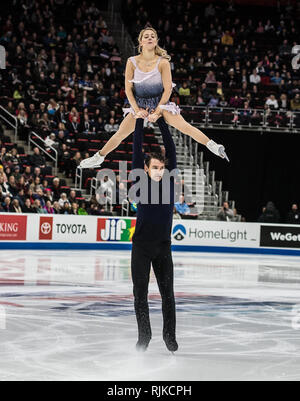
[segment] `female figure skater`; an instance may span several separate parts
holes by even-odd
[[[131,107],[123,109],[125,118],[120,125],[119,129],[110,139],[101,150],[91,157],[81,161],[80,168],[88,168],[99,167],[110,152],[119,146],[120,143],[134,131],[137,118],[147,119],[154,123],[162,116],[167,123],[183,133],[190,136],[196,141],[206,146],[213,153],[229,161],[223,145],[217,144],[198,129],[194,127],[183,119],[180,113],[180,108],[174,103],[169,101],[173,88],[171,72],[169,60],[170,56],[158,44],[158,39],[157,32],[152,28],[146,28],[141,31],[139,35],[139,55],[135,57],[130,57],[127,62],[125,74],[125,91]]]

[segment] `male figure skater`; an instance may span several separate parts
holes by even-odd
[[[170,194],[168,203],[163,203],[163,193],[168,186],[163,184],[162,179],[166,168],[170,171],[176,169],[176,149],[167,125],[163,118],[159,118],[157,122],[161,131],[166,153],[166,160],[161,154],[151,154],[144,162],[144,156],[142,151],[143,139],[143,125],[144,119],[136,119],[136,126],[134,134],[133,151],[133,169],[144,169],[146,175],[146,186],[148,190],[148,197],[147,202],[140,201],[137,206],[137,215],[136,228],[133,237],[131,263],[135,309],[138,327],[138,341],[136,347],[138,351],[145,351],[151,339],[151,328],[149,316],[148,295],[149,276],[152,263],[162,299],[163,327],[163,338],[169,351],[174,352],[179,348],[176,339],[176,321],[175,302],[173,286],[173,264],[171,252],[171,235],[174,201],[174,177],[170,176]],[[155,204],[151,202],[151,188],[158,191],[159,202]]]

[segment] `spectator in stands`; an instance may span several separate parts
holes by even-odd
[[[50,99],[49,102],[49,104],[47,108],[48,113],[50,116],[54,116],[58,110],[59,109],[59,105],[54,99]]]
[[[86,209],[86,203],[84,202],[82,202],[78,210],[78,215],[88,215],[88,213]]]
[[[103,118],[100,116],[98,116],[98,117],[95,124],[95,129],[97,133],[102,133],[100,132],[104,131],[104,125]]]
[[[112,193],[114,185],[113,181],[107,176],[104,176],[102,180],[100,180],[101,188],[103,194],[107,196],[112,197]]]
[[[44,207],[44,211],[45,210],[47,214],[55,214],[54,209],[50,200],[46,201],[46,203]]]
[[[273,202],[268,202],[266,206],[263,210],[263,212],[258,221],[260,222],[267,223],[279,223],[280,221],[280,215]]]
[[[41,214],[46,214],[46,212],[41,205],[40,201],[39,199],[35,199],[33,205],[34,213]]]
[[[205,79],[205,83],[208,84],[215,84],[217,83],[216,79],[215,74],[213,71],[209,71],[207,74],[206,78]]]
[[[174,205],[173,214],[173,219],[181,219],[181,215],[177,210],[175,206]]]
[[[189,88],[187,83],[185,80],[182,85],[179,89],[179,95],[183,97],[186,97],[191,95],[190,88]]]
[[[77,202],[72,202],[71,205],[72,214],[74,215],[78,215],[79,206]]]
[[[287,224],[300,224],[300,214],[299,209],[297,204],[293,204],[291,209],[288,214],[286,221]]]
[[[110,118],[109,123],[107,123],[104,127],[105,131],[110,134],[113,134],[118,131],[119,127],[119,123],[118,125],[115,121],[114,118]]]
[[[219,97],[215,94],[213,94],[210,99],[208,105],[208,107],[214,108],[215,106],[216,108],[219,103]]]
[[[282,77],[280,76],[280,72],[278,71],[274,74],[276,75],[271,78],[271,82],[276,85],[280,85],[282,82]]]
[[[18,199],[13,199],[11,205],[11,213],[16,213],[21,214],[22,212],[22,210],[19,203]]]
[[[61,208],[58,202],[56,200],[55,202],[54,200],[53,205],[54,214],[60,214]]]
[[[9,193],[14,197],[15,196],[18,194],[18,189],[16,184],[16,180],[14,176],[12,175],[10,175],[8,179],[8,187],[7,185]]]
[[[229,204],[228,202],[224,202],[222,207],[218,214],[217,215],[217,219],[220,221],[233,221],[234,219],[234,212],[231,208],[230,210]]]
[[[79,127],[79,131],[87,134],[93,132],[95,132],[95,126],[93,122],[94,121],[91,121],[89,116],[86,112],[83,117],[83,119]]]
[[[4,203],[2,205],[3,211],[7,213],[12,213],[13,211],[11,203],[11,197],[9,196],[5,196],[4,201]]]
[[[71,205],[72,205],[72,204],[77,202],[76,196],[76,192],[75,190],[71,190],[69,194],[68,199]]]
[[[231,46],[234,44],[234,40],[229,31],[227,30],[226,30],[221,39],[221,41],[222,45]]]
[[[34,200],[38,199],[40,202],[41,207],[44,208],[46,204],[45,196],[43,191],[40,185],[37,185],[35,189],[35,193],[33,194],[33,198]]]
[[[279,48],[279,55],[282,57],[289,57],[291,55],[292,47],[288,44],[288,40],[286,38],[283,42],[283,43]]]
[[[42,156],[38,147],[35,147],[33,150],[34,153],[33,154],[30,158],[30,162],[33,167],[37,167],[44,168],[46,164],[46,163],[45,159],[43,155]]]
[[[68,201],[67,194],[63,192],[62,194],[61,192],[60,199],[58,201],[60,207],[63,208],[65,204],[65,203],[69,203]]]
[[[250,74],[249,82],[254,85],[257,85],[261,83],[261,79],[260,74],[259,76],[256,70],[257,69],[253,69],[253,71],[251,75]]]
[[[35,210],[32,206],[29,198],[25,199],[25,202],[22,208],[23,213],[36,213],[36,208]]]
[[[117,183],[116,196],[116,200],[117,204],[122,204],[122,201],[125,199],[127,199],[127,191],[124,183],[123,182],[119,182]]]
[[[241,108],[243,105],[243,101],[238,95],[234,95],[236,96],[231,97],[229,104],[232,107],[237,108]]]
[[[185,200],[184,194],[181,194],[179,198],[179,202],[176,202],[174,206],[175,206],[176,211],[181,215],[189,215],[190,213],[190,209]]]
[[[299,93],[295,95],[294,99],[291,100],[291,110],[296,111],[300,111],[300,95]]]
[[[53,199],[58,201],[60,198],[61,188],[60,179],[57,177],[55,177],[52,182],[52,186],[50,188],[52,192],[53,196]]]
[[[26,165],[25,170],[23,174],[23,178],[24,178],[25,185],[28,185],[32,183],[33,181],[33,175],[31,173],[31,167]]]
[[[271,94],[266,101],[265,105],[269,107],[271,108],[269,109],[276,109],[276,111],[279,107],[278,102],[274,94]]]
[[[67,128],[70,133],[77,134],[79,133],[79,129],[80,129],[79,125],[78,116],[73,114],[71,122],[67,123]]]
[[[280,110],[285,111],[289,108],[289,103],[287,95],[284,93],[282,93],[280,97],[279,104],[279,106]]]

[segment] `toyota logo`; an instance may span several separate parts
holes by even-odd
[[[47,223],[49,222],[44,222],[41,226],[41,230],[42,234],[46,235],[50,233],[51,231],[51,224]]]

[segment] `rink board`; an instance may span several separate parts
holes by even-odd
[[[12,214],[0,214],[0,249],[80,249],[93,250],[97,249],[106,250],[131,250],[131,242],[136,222],[136,218],[85,216],[59,215],[48,215],[26,214],[22,215]],[[255,223],[236,223],[212,221],[188,220],[174,220],[172,230],[172,249],[176,251],[197,252],[215,252],[261,254],[296,255],[300,255],[300,226],[279,225]]]

